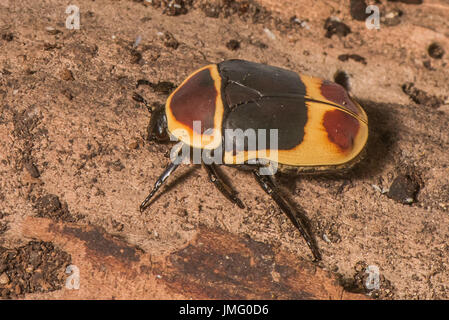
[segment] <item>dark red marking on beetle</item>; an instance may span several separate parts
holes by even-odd
[[[193,121],[201,121],[201,132],[196,133],[203,134],[206,130],[214,127],[214,118],[216,107],[216,99],[218,95],[213,78],[211,76],[209,69],[205,69],[194,75],[178,89],[171,99],[170,108],[175,119],[193,130]]]
[[[350,97],[345,89],[340,85],[330,81],[323,80],[320,88],[321,93],[326,99],[339,105],[352,112],[357,115],[362,116],[361,112]]]
[[[338,146],[341,150],[345,152],[351,150],[353,146],[355,138],[359,130],[360,125],[358,120],[349,114],[343,111],[336,109],[337,110],[328,111],[324,114],[323,119],[323,125],[327,132],[329,140]]]

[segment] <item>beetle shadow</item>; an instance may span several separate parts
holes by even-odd
[[[362,105],[368,116],[369,135],[366,149],[366,153],[364,157],[350,172],[350,178],[356,180],[375,176],[381,173],[385,163],[394,162],[394,157],[397,153],[399,147],[397,130],[399,122],[395,111],[402,105],[390,103],[380,103],[367,100],[360,100],[360,104]]]
[[[399,123],[398,119],[395,115],[394,109],[402,106],[395,104],[373,102],[369,100],[359,100],[360,104],[362,105],[368,116],[369,135],[363,158],[351,168],[340,172],[332,173],[301,174],[297,176],[291,176],[283,174],[279,174],[279,179],[282,185],[289,189],[290,191],[294,191],[296,187],[296,183],[298,179],[311,180],[327,182],[343,180],[346,181],[354,181],[361,180],[378,175],[381,173],[385,163],[394,162],[394,155],[397,154],[399,147],[397,129]]]
[[[323,182],[332,186],[332,182],[336,183],[335,193],[339,193],[343,191],[344,187],[348,182],[360,180],[380,174],[385,163],[394,161],[393,157],[397,152],[399,147],[398,145],[397,130],[398,120],[394,113],[394,109],[401,106],[397,104],[379,103],[367,100],[359,101],[368,115],[369,123],[369,136],[364,157],[352,168],[341,173],[325,173],[313,174],[291,175],[281,173],[277,174],[277,179],[280,191],[288,203],[297,210],[296,216],[301,219],[306,226],[310,231],[314,231],[315,236],[320,236],[319,230],[313,227],[314,223],[308,218],[306,210],[298,203],[294,201],[292,195],[289,196],[286,191],[288,190],[293,194],[296,189],[296,183],[298,179],[313,180]],[[343,180],[343,182],[337,183]]]

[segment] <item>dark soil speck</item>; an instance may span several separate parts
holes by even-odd
[[[234,51],[238,50],[240,47],[240,42],[236,40],[232,39],[234,40],[230,40],[226,45],[226,46],[229,50]]]
[[[405,204],[410,204],[416,201],[416,196],[419,190],[419,183],[409,175],[398,175],[394,180],[391,186],[387,195],[390,198],[400,203]]]
[[[441,59],[443,56],[445,52],[443,48],[440,44],[436,43],[432,43],[428,48],[428,52],[429,56],[435,59]]]
[[[351,33],[351,29],[345,24],[344,23],[332,18],[329,18],[325,20],[324,29],[326,29],[326,33],[325,36],[330,39],[333,35],[337,35],[340,37],[344,37]]]

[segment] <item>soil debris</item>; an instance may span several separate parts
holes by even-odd
[[[427,106],[434,108],[438,108],[442,103],[443,105],[443,101],[442,99],[432,95],[427,94],[426,92],[420,89],[416,88],[414,83],[410,82],[403,84],[402,87],[403,92],[407,94],[415,103]]]
[[[416,196],[419,191],[420,187],[419,183],[409,175],[398,175],[394,180],[387,194],[388,197],[400,203],[405,204],[413,204],[416,200]]]
[[[428,48],[428,52],[429,56],[435,59],[441,59],[443,56],[445,52],[444,48],[438,43],[434,42],[436,43],[432,43]]]
[[[350,59],[363,64],[366,65],[367,63],[365,58],[357,54],[341,54],[343,55],[339,55],[338,58],[341,61],[347,61]]]
[[[350,3],[350,13],[353,19],[357,20],[358,21],[365,21],[368,16],[369,16],[366,12],[367,5],[365,0],[351,0]]]
[[[326,31],[325,37],[330,38],[334,35],[338,35],[340,37],[344,37],[348,35],[351,31],[350,27],[345,24],[338,19],[333,17],[328,17],[330,18],[327,18],[324,25],[324,28]]]
[[[26,293],[41,292],[48,292],[58,290],[62,288],[68,275],[65,273],[66,267],[71,263],[71,258],[69,254],[55,247],[51,242],[36,241],[32,241],[27,244],[15,249],[11,249],[0,247],[0,297],[6,299],[21,297]]]

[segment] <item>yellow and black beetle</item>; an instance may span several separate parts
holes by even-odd
[[[161,142],[169,140],[170,136],[192,149],[206,151],[220,151],[220,164],[234,165],[244,169],[251,169],[260,185],[276,202],[299,230],[310,248],[316,260],[321,259],[320,253],[314,240],[307,228],[303,214],[292,207],[279,192],[271,175],[260,174],[260,167],[275,164],[279,172],[290,173],[334,171],[350,168],[359,158],[366,144],[368,136],[368,122],[367,115],[359,104],[353,100],[342,86],[329,81],[296,73],[285,69],[242,60],[228,60],[220,63],[206,66],[194,72],[170,95],[165,105],[153,111],[149,128],[150,138]],[[226,141],[228,129],[240,129],[244,132],[249,129],[259,130],[277,129],[276,150],[270,149],[271,144],[263,144],[265,151],[246,143],[237,145],[236,140]],[[225,182],[221,179],[215,163],[204,164],[211,180],[225,196],[240,207],[244,207],[236,192]],[[154,188],[141,205],[141,212],[145,209],[152,197],[179,164],[178,160],[169,165],[156,182]],[[202,125],[194,127],[195,120]]]

